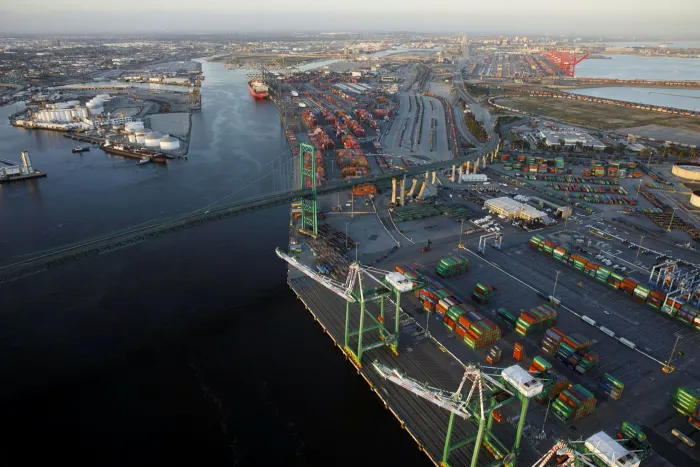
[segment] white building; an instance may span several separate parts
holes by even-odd
[[[85,118],[81,121],[86,124],[89,125],[93,128],[99,128],[100,126],[113,125],[123,125],[127,123],[132,122],[132,117],[128,116],[127,117],[105,118],[104,119],[96,118],[88,119],[90,118]]]
[[[511,198],[507,197],[488,199],[485,203],[485,207],[491,212],[509,218],[517,218],[529,221],[538,219],[542,219],[546,217],[546,213],[526,204],[518,202]]]
[[[544,138],[544,144],[550,147],[560,145],[560,140],[564,141],[565,146],[575,146],[578,142],[584,146],[591,146],[595,149],[604,149],[606,145],[597,139],[584,132],[566,131],[539,130],[539,138]]]

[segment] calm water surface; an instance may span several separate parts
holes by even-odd
[[[576,66],[576,76],[590,78],[633,79],[664,80],[700,80],[700,59],[660,57],[646,57],[626,55],[610,55],[611,59],[586,59]]]
[[[247,465],[428,465],[427,461],[287,289],[284,264],[274,256],[274,248],[287,242],[288,208],[281,207],[204,226],[67,266],[0,287],[3,305],[0,317],[1,422],[0,464],[17,467],[50,463],[109,466],[158,465],[214,466]],[[137,166],[134,161],[110,156],[95,148],[81,155],[70,153],[75,143],[56,133],[15,129],[4,123],[14,108],[0,109],[0,157],[18,160],[20,150],[29,150],[36,167],[49,173],[48,179],[0,186],[0,258],[4,260],[210,205],[265,193],[287,186],[289,157],[274,105],[251,101],[244,72],[226,71],[221,63],[204,63],[203,110],[194,115],[189,160],[160,165]]]

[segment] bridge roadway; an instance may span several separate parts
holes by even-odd
[[[121,231],[36,254],[22,261],[14,261],[10,259],[0,267],[0,284],[38,273],[72,262],[124,248],[172,233],[243,214],[297,201],[311,197],[311,189],[300,189],[236,201],[228,205],[204,211],[200,209],[190,214]],[[396,177],[421,175],[427,171],[443,169],[463,162],[472,161],[494,150],[498,141],[493,137],[490,142],[476,153],[467,157],[434,162],[407,169],[372,175],[358,179],[332,182],[317,188],[318,196],[346,190],[356,185],[388,181]]]

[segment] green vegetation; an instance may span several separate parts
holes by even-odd
[[[472,112],[467,112],[465,115],[466,126],[470,133],[480,142],[484,142],[488,141],[488,134],[484,127],[476,119]]]
[[[496,133],[500,135],[501,125],[506,125],[517,121],[521,119],[523,117],[509,115],[505,115],[503,116],[499,116],[496,121],[495,128]]]

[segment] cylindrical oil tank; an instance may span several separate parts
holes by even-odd
[[[135,134],[129,134],[128,137],[128,141],[131,143],[137,143],[137,138]]]
[[[76,100],[71,100],[66,102],[66,104],[70,106],[70,107],[74,107],[80,105],[80,101]]]
[[[180,141],[176,138],[169,136],[165,137],[160,140],[160,148],[163,150],[175,150],[179,148],[180,146]]]
[[[102,106],[102,102],[101,100],[92,98],[91,100],[87,101],[86,106],[89,110],[90,109]]]
[[[148,147],[156,147],[160,146],[161,135],[158,133],[150,133],[152,134],[146,136],[145,141],[145,145]]]
[[[71,110],[69,109],[65,109],[60,111],[61,115],[61,120],[65,122],[67,122],[72,121],[72,117]]]
[[[90,109],[90,114],[95,115],[101,115],[104,111],[103,107],[99,106],[101,107],[97,107]]]
[[[696,181],[700,181],[700,164],[688,162],[679,162],[673,165],[672,170],[673,175],[688,180]]]
[[[700,190],[699,190],[692,192],[690,201],[691,205],[695,207],[700,208]]]
[[[56,109],[66,109],[70,107],[70,105],[66,102],[59,102],[61,103],[56,103],[55,106]]]
[[[104,101],[112,99],[110,98],[112,97],[108,94],[100,94],[95,97]]]

